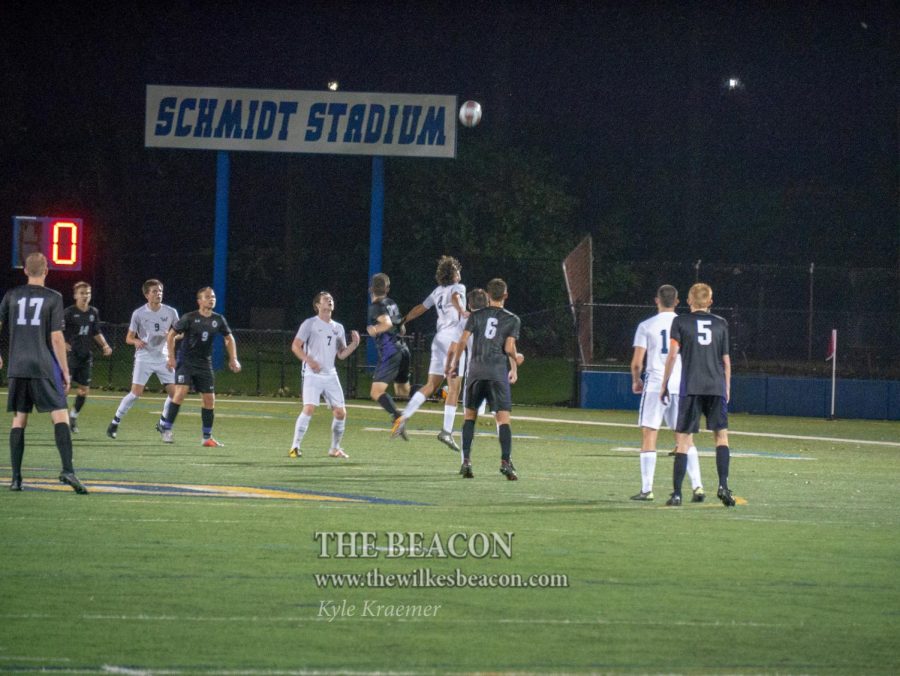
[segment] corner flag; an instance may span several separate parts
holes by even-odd
[[[832,329],[826,357],[826,361],[832,361],[831,396],[830,415],[828,419],[835,420],[836,382],[836,369],[837,333],[837,329]]]

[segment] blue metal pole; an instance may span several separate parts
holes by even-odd
[[[230,157],[227,151],[217,151],[216,193],[213,272],[213,287],[217,300],[215,312],[225,314],[227,295],[226,297],[228,238],[228,204],[230,169]],[[221,369],[223,364],[223,345],[221,341],[216,341],[213,352],[213,363],[214,369]]]
[[[367,286],[373,275],[382,271],[382,252],[384,197],[384,158],[380,156],[373,156],[372,163],[370,226],[369,276],[367,282]],[[373,340],[367,340],[367,364],[373,366],[377,360],[377,352]]]

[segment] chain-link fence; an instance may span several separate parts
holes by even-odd
[[[831,366],[824,363],[831,329],[838,330],[838,369],[841,377],[887,379],[900,379],[900,334],[897,323],[882,315],[871,313],[822,312],[811,317],[806,311],[763,308],[716,307],[711,310],[729,321],[732,363],[735,372],[812,376],[830,374]],[[634,333],[638,324],[655,313],[657,309],[652,305],[593,304],[594,363],[586,367],[627,368],[631,357]],[[812,336],[813,358],[809,360],[810,331]]]

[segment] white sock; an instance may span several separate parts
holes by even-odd
[[[73,407],[69,412],[69,416],[72,420],[76,420],[78,416],[78,411],[76,411]]]
[[[457,406],[444,405],[443,425],[442,430],[452,433],[454,426],[456,411]]]
[[[293,437],[292,448],[299,448],[308,427],[312,416],[301,413],[298,417],[295,424],[294,439]]]
[[[121,419],[130,409],[139,398],[130,391],[121,401],[115,415],[116,419]]]
[[[410,399],[402,413],[403,417],[408,419],[413,415],[426,400],[425,396],[419,389]]]
[[[172,402],[172,397],[168,395],[164,403],[161,416],[161,419],[166,419],[168,415],[169,410],[169,406]]]
[[[485,415],[486,410],[487,406],[487,401],[483,400],[477,411],[478,416],[482,416]]]
[[[653,486],[657,456],[656,451],[651,451],[643,452],[640,453],[640,464],[642,484],[641,492],[651,492]]]
[[[687,472],[691,481],[692,489],[695,489],[702,486],[701,475],[699,463],[698,452],[695,446],[691,446],[687,453]]]
[[[340,419],[334,418],[332,424],[332,449],[337,449],[341,448],[341,441],[344,434],[345,426],[345,419]]]

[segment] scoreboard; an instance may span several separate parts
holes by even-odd
[[[54,217],[13,216],[12,267],[22,268],[28,255],[34,252],[41,252],[46,256],[50,270],[80,271],[82,267],[83,249],[83,220],[79,218]]]

